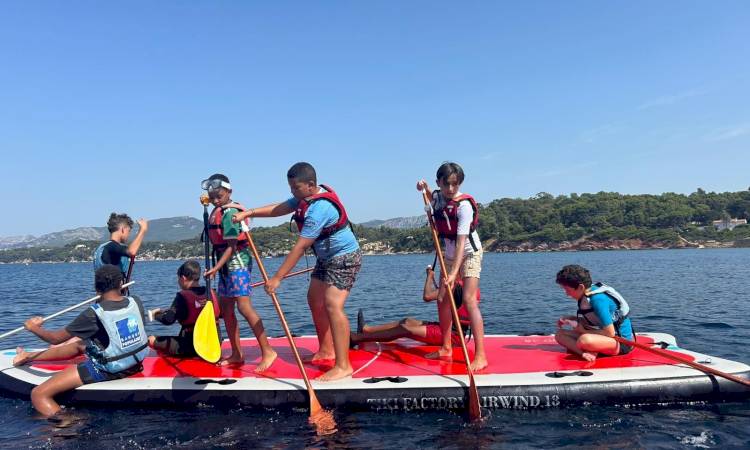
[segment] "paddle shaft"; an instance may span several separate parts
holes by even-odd
[[[204,226],[203,234],[204,246],[204,260],[205,270],[207,271],[211,269],[210,252],[210,245],[208,233],[208,221],[209,217],[208,210],[208,206],[204,204],[203,222]],[[210,294],[211,292],[211,279],[209,276],[205,276],[204,278],[206,286],[206,292]]]
[[[746,386],[750,387],[750,381],[712,368],[672,354],[663,350],[655,348],[619,337],[620,336],[612,336],[615,340],[622,344],[641,349],[655,354],[674,361],[682,363],[708,374],[719,376]]]
[[[312,267],[290,273],[286,275],[283,279],[284,279],[301,274],[309,272],[315,269]],[[249,286],[254,287],[258,287],[266,284],[266,281],[260,281],[258,282],[253,283]]]
[[[52,314],[48,316],[43,318],[42,321],[45,322],[87,304],[95,301],[99,299],[100,295],[91,298]],[[22,326],[13,330],[0,335],[0,339],[10,336],[24,330],[26,328]],[[135,281],[131,281],[122,285],[122,288],[126,288],[135,283]]]
[[[431,212],[431,203],[425,188],[422,192],[426,212],[435,248],[437,261],[439,262],[442,281],[448,296],[450,306],[454,323],[457,324],[457,327],[460,331],[460,320],[455,303],[452,287],[447,285],[447,272],[444,257],[434,222]],[[469,394],[468,411],[471,420],[477,420],[481,418],[481,412],[478,392],[474,378],[473,370],[471,368],[469,356],[465,340],[459,338],[463,355],[465,360],[467,372],[469,379]]]
[[[296,345],[295,343],[276,294],[272,292],[271,298],[293,353],[296,362],[306,385],[310,399],[310,415],[312,416],[318,413],[322,408],[319,402],[309,379],[307,375]],[[264,282],[268,282],[269,278],[262,261],[262,259],[258,252],[249,229],[246,224],[242,221],[242,227],[247,236],[249,246],[258,265],[258,267]]]

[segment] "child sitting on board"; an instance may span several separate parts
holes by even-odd
[[[104,265],[95,271],[95,288],[100,297],[98,301],[86,309],[64,329],[48,330],[42,327],[43,317],[33,317],[24,322],[24,327],[48,343],[58,344],[77,336],[80,341],[35,352],[26,352],[20,346],[12,363],[16,366],[35,361],[64,360],[83,354],[88,357],[82,362],[67,367],[31,390],[31,401],[36,410],[46,417],[53,416],[62,409],[53,397],[59,394],[87,384],[124,378],[142,371],[141,363],[149,352],[144,322],[144,310],[140,299],[136,296],[122,297],[123,276],[119,267],[112,265]]]
[[[563,316],[557,321],[558,329],[555,336],[558,343],[573,353],[590,362],[594,362],[599,354],[610,356],[628,354],[633,348],[611,338],[617,336],[633,341],[634,337],[631,321],[629,317],[629,306],[623,297],[613,288],[602,283],[596,283],[592,288],[592,280],[589,270],[579,265],[566,265],[556,274],[556,282],[564,290],[565,294],[578,302],[577,316]],[[570,325],[574,329],[563,329],[566,324]]]
[[[159,308],[149,311],[149,317],[153,316],[154,319],[165,325],[171,325],[178,321],[181,326],[178,336],[149,336],[149,345],[156,350],[169,356],[182,357],[192,357],[197,356],[193,343],[193,332],[196,321],[207,301],[206,286],[200,286],[201,268],[200,264],[194,260],[188,260],[177,269],[177,283],[181,289],[176,295],[170,307],[164,311]],[[217,318],[219,313],[219,306],[215,295],[211,293],[214,311]]]

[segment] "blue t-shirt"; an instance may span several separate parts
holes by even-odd
[[[330,201],[324,200],[319,200],[312,203],[308,208],[306,212],[303,226],[299,236],[310,239],[316,239],[321,235],[323,228],[334,225],[339,219],[339,214],[336,208]],[[353,252],[359,249],[359,245],[351,229],[347,226],[330,236],[328,239],[316,240],[313,245],[314,250],[318,258],[324,260]],[[298,205],[299,201],[293,197],[286,202],[291,208],[296,209]]]
[[[599,323],[598,325],[603,328],[609,325],[613,324],[613,317],[617,309],[617,304],[610,296],[604,293],[600,293],[594,295],[589,298],[589,302]],[[630,318],[626,318],[620,325],[620,336],[625,339],[633,340],[633,333]]]

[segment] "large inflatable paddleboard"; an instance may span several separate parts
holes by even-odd
[[[474,374],[482,406],[488,408],[552,408],[601,403],[631,404],[674,402],[732,400],[750,396],[750,389],[738,383],[716,377],[637,348],[627,355],[601,358],[589,363],[565,351],[551,336],[486,336],[489,367]],[[305,407],[309,404],[306,389],[285,338],[273,338],[271,343],[279,355],[272,367],[262,375],[253,372],[261,356],[255,339],[243,339],[245,365],[221,367],[196,359],[166,358],[153,352],[144,362],[144,372],[129,378],[87,385],[60,396],[62,403],[94,403],[123,406],[129,404],[170,405],[203,404],[242,405],[256,407]],[[437,349],[408,339],[388,343],[367,343],[350,353],[354,371],[353,377],[333,382],[311,382],[323,406],[349,409],[408,411],[463,408],[468,380],[460,349],[456,347],[453,361],[428,360],[423,355]],[[38,362],[19,367],[11,366],[15,350],[7,350],[0,353],[0,389],[7,395],[28,396],[32,388],[42,383],[58,371],[81,360]],[[657,333],[638,334],[638,342],[661,348],[675,355],[750,380],[750,366],[678,348],[673,336]],[[303,360],[318,348],[316,337],[295,338]],[[307,364],[306,368],[309,379],[314,379],[331,366]],[[470,340],[469,351],[473,356],[473,344]],[[229,343],[224,342],[225,354]]]

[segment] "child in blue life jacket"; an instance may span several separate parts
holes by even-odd
[[[148,230],[148,222],[144,219],[138,219],[139,230],[135,238],[129,245],[125,245],[129,237],[134,224],[133,220],[126,214],[119,214],[112,212],[107,223],[108,230],[110,234],[110,240],[98,246],[93,255],[93,261],[95,270],[104,265],[109,264],[119,266],[124,276],[127,273],[131,256],[135,257],[139,249]]]
[[[335,359],[334,366],[317,379],[321,381],[331,381],[350,376],[353,371],[349,358],[349,322],[344,310],[344,305],[361,267],[361,253],[359,245],[353,233],[344,207],[337,195],[329,186],[318,185],[315,169],[308,162],[298,162],[287,171],[287,180],[293,197],[283,202],[252,209],[236,214],[232,220],[239,221],[251,217],[276,217],[292,213],[300,233],[299,238],[276,273],[265,285],[266,292],[272,295],[279,286],[282,280],[292,269],[308,248],[312,247],[317,257],[307,296],[319,342],[319,350],[311,357],[313,362]]]
[[[448,286],[453,286],[459,277],[463,280],[463,301],[469,314],[470,324],[475,340],[475,355],[470,367],[474,372],[484,369],[488,364],[484,344],[484,327],[483,320],[476,297],[479,286],[483,250],[480,239],[476,230],[478,225],[478,205],[472,196],[460,192],[460,187],[464,180],[464,171],[458,163],[446,162],[437,169],[436,179],[439,189],[429,195],[432,201],[433,219],[439,235],[444,240],[446,268],[440,268],[446,272]],[[451,358],[453,352],[451,337],[452,313],[449,301],[444,301],[449,296],[443,296],[439,301],[439,318],[443,341],[440,350],[425,356],[429,358]],[[417,184],[417,190],[430,192],[426,180],[420,180]]]
[[[200,286],[201,268],[199,263],[193,259],[182,264],[177,271],[177,282],[181,289],[176,295],[170,307],[165,310],[157,309],[149,311],[154,319],[165,325],[171,325],[176,322],[180,322],[181,328],[178,336],[149,336],[149,345],[156,350],[170,356],[181,357],[192,357],[197,356],[193,343],[193,332],[196,321],[207,301],[206,286]],[[215,295],[211,294],[215,316],[219,314],[219,306]]]
[[[32,390],[31,395],[32,404],[44,417],[51,417],[62,409],[53,397],[86,384],[123,378],[142,371],[141,363],[149,352],[144,324],[144,310],[140,299],[136,296],[126,297],[121,295],[123,276],[118,266],[104,265],[95,271],[95,288],[101,297],[97,302],[83,311],[65,329],[49,330],[42,328],[43,318],[33,317],[24,322],[24,327],[48,343],[59,344],[75,336],[82,340],[37,352],[27,352],[19,347],[13,362],[16,366],[35,361],[70,359],[81,354],[88,356],[85,361],[65,368]]]
[[[618,336],[628,340],[635,340],[629,313],[629,306],[623,297],[614,289],[601,283],[592,284],[590,272],[584,267],[577,265],[566,265],[556,274],[556,282],[564,290],[565,294],[578,302],[577,316],[563,316],[558,321],[558,329],[555,336],[557,342],[573,353],[590,362],[594,362],[599,354],[610,356],[628,354],[633,348],[620,343],[611,337]],[[574,329],[562,329],[566,324],[570,324]]]

